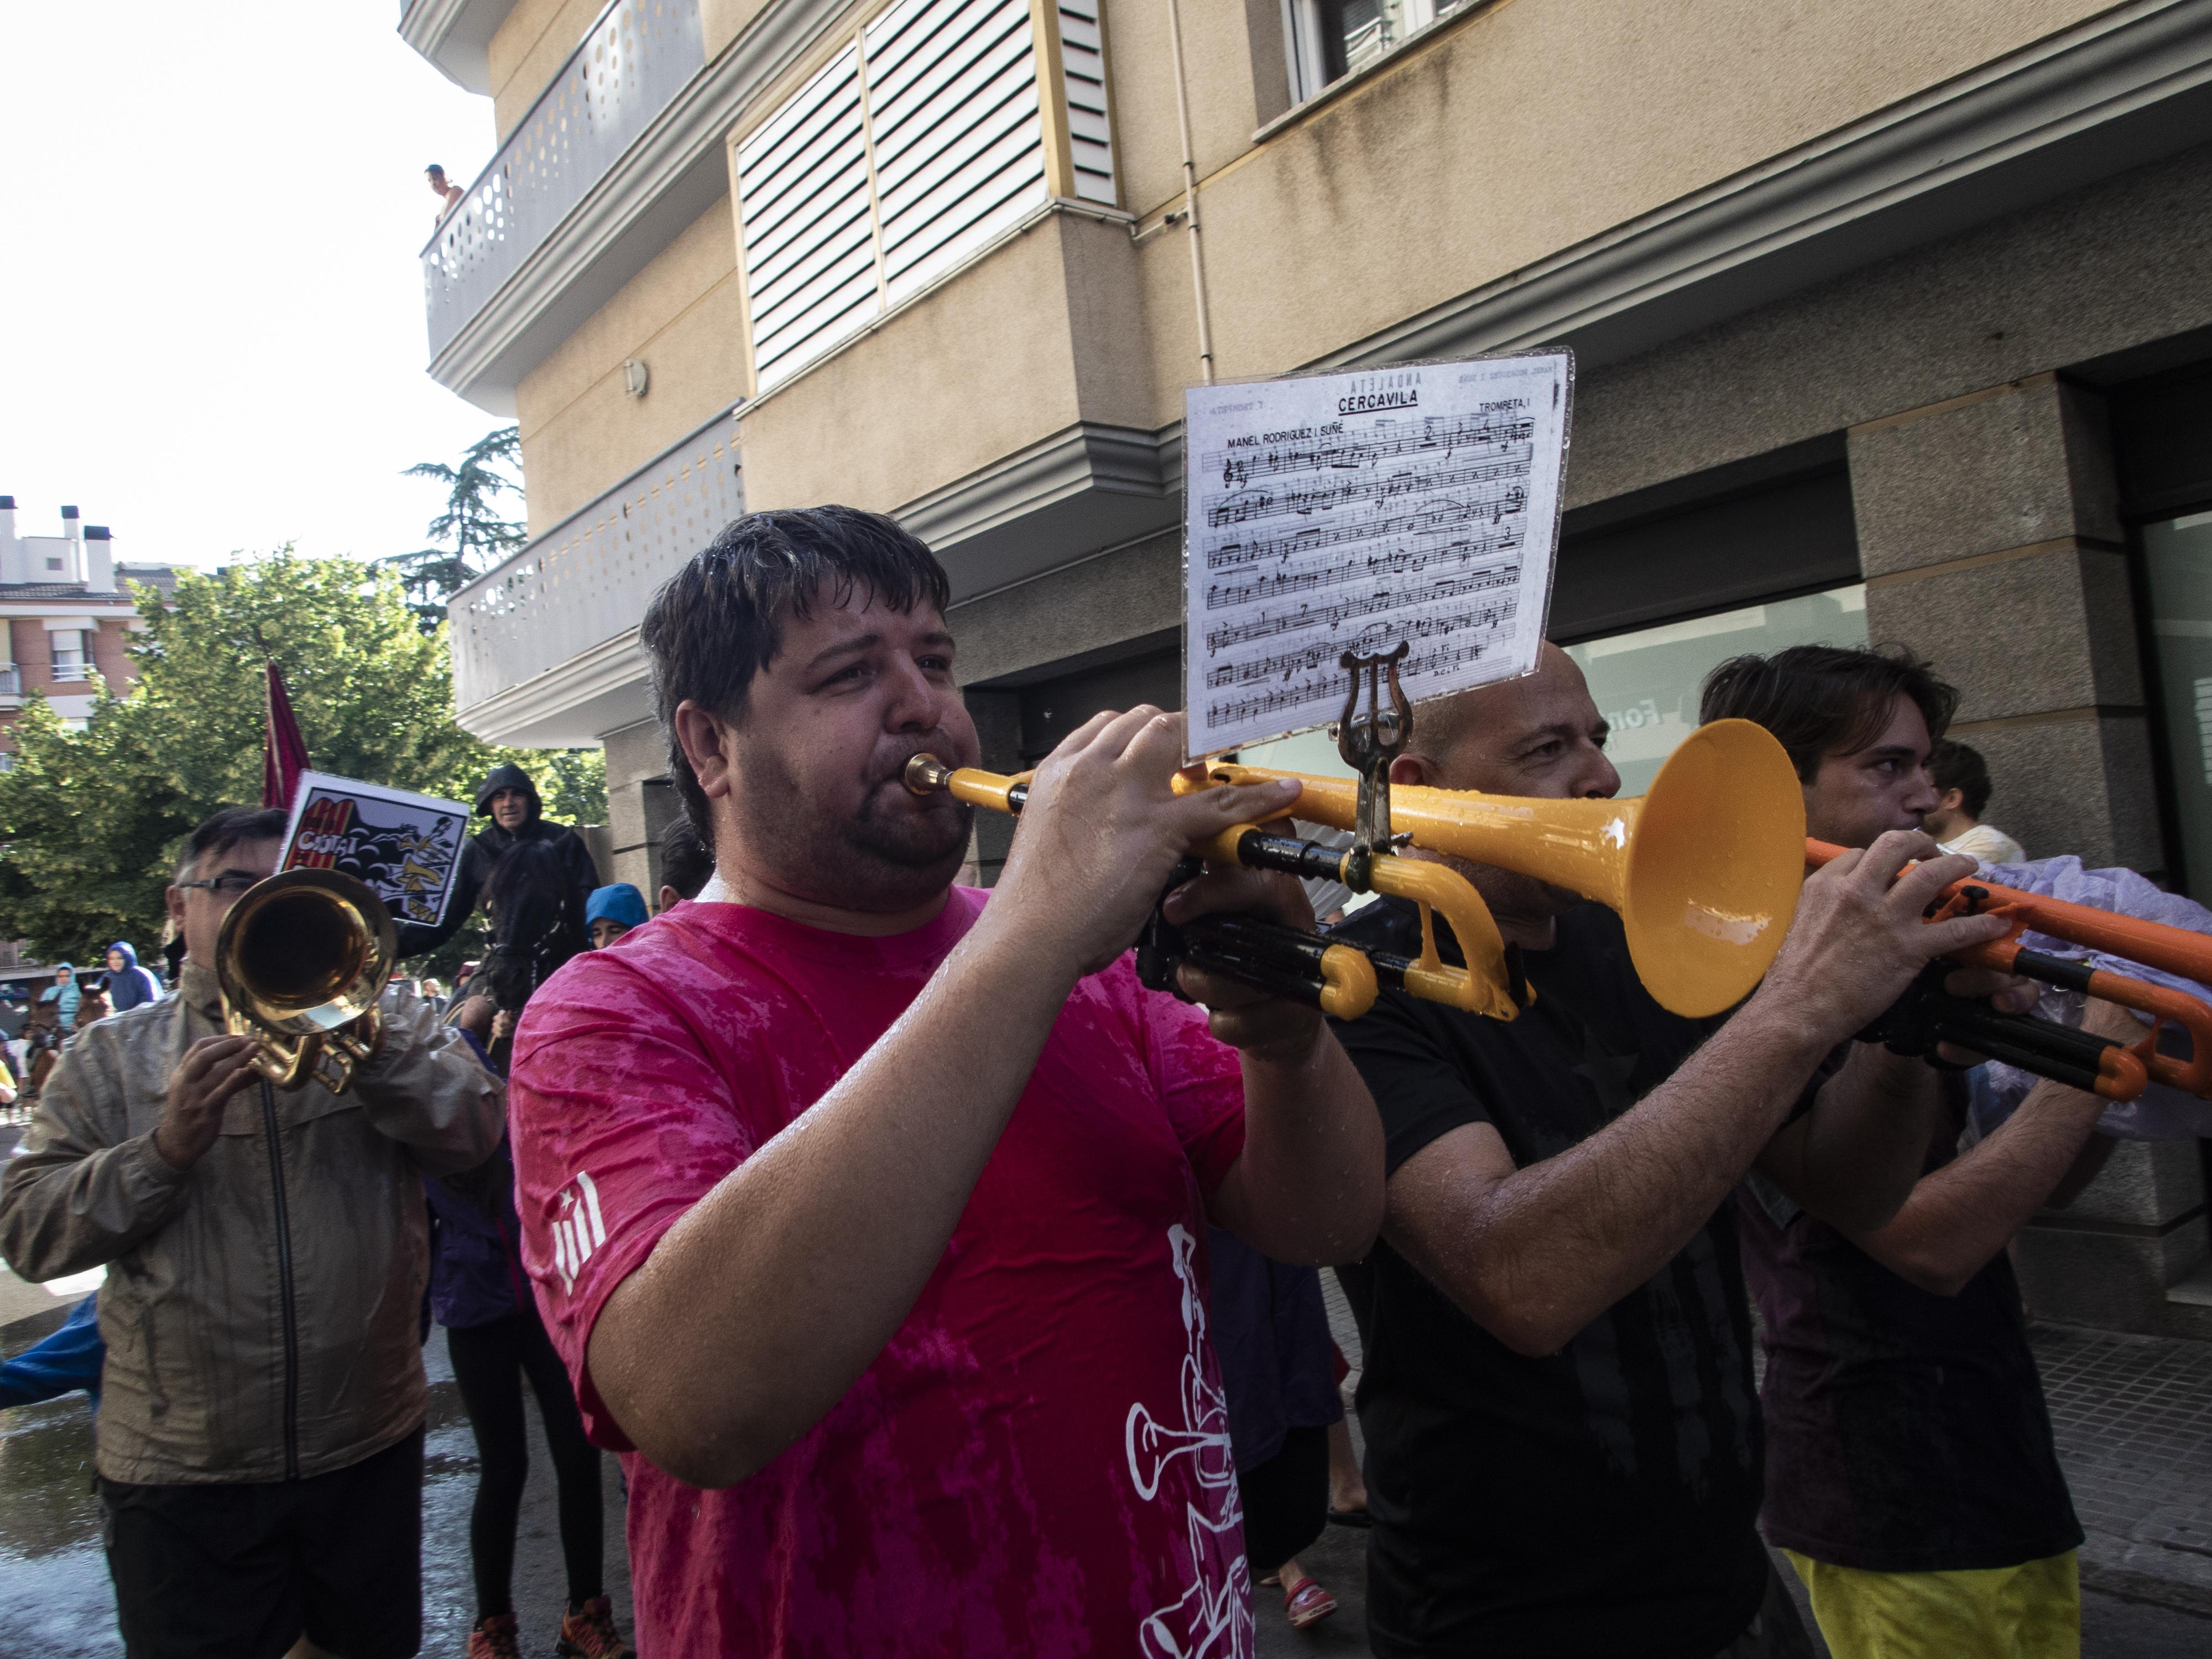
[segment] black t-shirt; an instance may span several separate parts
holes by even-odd
[[[1761,1443],[1733,1206],[1726,1203],[1680,1253],[1552,1357],[1520,1356],[1470,1319],[1386,1243],[1374,1249],[1364,1370],[1356,1401],[1366,1439],[1371,1532],[1368,1595],[1373,1651],[1381,1656],[1462,1654],[1551,1659],[1706,1659],[1746,1628],[1759,1607],[1770,1569],[1754,1526],[1761,1496]],[[1641,988],[1616,916],[1591,904],[1562,916],[1555,949],[1517,956],[1535,998],[1515,1021],[1499,1023],[1389,992],[1363,1019],[1335,1027],[1382,1111],[1389,1170],[1464,1123],[1490,1122],[1522,1168],[1570,1149],[1618,1117],[1679,1066],[1708,1028],[1667,1013]],[[1419,927],[1412,906],[1385,900],[1370,904],[1334,931],[1346,942],[1415,955]]]
[[[1767,1361],[1762,1393],[1770,1452],[1765,1527],[1771,1541],[1823,1562],[1869,1571],[1904,1572],[2006,1568],[2063,1553],[2083,1541],[2061,1468],[2009,1260],[2002,1252],[1954,1297],[1917,1289],[1754,1176],[1741,1200],[1748,1279],[1759,1305]],[[1955,1098],[1948,1131],[1931,1150],[1927,1168],[1939,1168],[1953,1156],[1964,1103]]]

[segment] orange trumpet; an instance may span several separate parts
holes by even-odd
[[[1983,1006],[1950,999],[1940,1035],[1997,1059],[2117,1101],[2132,1100],[2154,1079],[2202,1098],[2212,1098],[2212,1007],[2191,996],[2021,945],[2021,936],[2030,930],[2212,986],[2212,937],[1969,878],[1947,886],[1927,913],[1929,921],[1991,914],[2008,921],[2010,932],[1996,940],[1954,954],[1957,961],[2075,990],[2148,1014],[2155,1022],[2142,1040],[2132,1046],[2033,1018],[1998,1014]],[[2192,1051],[2186,1060],[2157,1052],[2159,1031],[2169,1022],[2188,1032]],[[1808,838],[1807,863],[1823,866],[1847,849]]]

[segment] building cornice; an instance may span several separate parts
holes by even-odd
[[[1161,434],[1097,422],[1079,422],[897,509],[894,517],[937,552],[951,575],[955,604],[1018,583],[1084,555],[1139,538],[1175,522],[1181,488],[1180,428]]]
[[[490,412],[512,415],[514,389],[521,379],[729,189],[723,141],[751,102],[851,10],[852,0],[774,0],[723,53],[703,69],[482,308],[434,357],[428,372],[438,382]]]
[[[1569,342],[1588,364],[1618,359],[1830,277],[2172,153],[2212,137],[2212,0],[2136,0],[2008,55],[1321,357],[1307,368],[1358,367]]]
[[[1620,359],[1830,277],[2179,149],[2212,136],[2212,0],[2137,0],[1312,361],[1282,369],[1358,367],[1567,343],[1586,367]],[[1085,523],[1060,540],[1032,514],[1092,490],[1128,489],[1143,469],[1133,459],[1109,462],[1097,483],[1079,478],[1094,451],[1129,459],[1148,443],[1157,451],[1160,524],[1173,523],[1182,484],[1180,422],[1148,435],[1122,428],[1074,428],[902,507],[896,516],[945,554],[963,599],[1078,562],[1127,538]],[[1022,550],[1015,560],[993,556],[1000,544]]]
[[[465,90],[482,94],[490,91],[487,46],[514,4],[514,0],[412,0],[402,16],[398,30],[407,45]]]

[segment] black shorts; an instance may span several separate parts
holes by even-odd
[[[408,1659],[420,1650],[422,1625],[420,1551],[424,1434],[420,1427],[398,1443],[343,1469],[293,1482],[143,1486],[100,1480],[105,1540],[128,1659],[280,1659],[303,1632],[319,1646],[349,1659]]]

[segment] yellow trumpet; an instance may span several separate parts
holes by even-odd
[[[1734,719],[1699,727],[1669,757],[1643,798],[1553,800],[1400,785],[1389,790],[1389,830],[1415,848],[1528,875],[1605,904],[1622,915],[1633,965],[1647,989],[1668,1011],[1695,1018],[1721,1012],[1747,996],[1770,967],[1790,924],[1802,880],[1804,814],[1801,786],[1781,744],[1760,726]],[[1486,908],[1468,916],[1464,896],[1415,872],[1440,867],[1408,860],[1374,860],[1372,887],[1444,912],[1470,965],[1504,991],[1503,948]],[[1359,782],[1217,762],[1206,769],[1203,783],[1181,775],[1179,788],[1295,778],[1304,790],[1292,809],[1297,817],[1344,830],[1357,829]],[[1425,959],[1433,948],[1425,915]]]
[[[1747,997],[1772,963],[1792,918],[1802,878],[1805,822],[1801,786],[1780,744],[1747,720],[1720,720],[1695,731],[1667,761],[1646,796],[1624,800],[1520,798],[1389,783],[1388,765],[1410,736],[1413,713],[1395,683],[1399,652],[1389,658],[1346,658],[1355,680],[1339,741],[1358,779],[1327,778],[1219,762],[1177,775],[1179,792],[1292,777],[1302,786],[1296,817],[1355,833],[1351,849],[1327,848],[1252,825],[1234,825],[1192,854],[1206,860],[1342,880],[1354,890],[1408,898],[1419,908],[1423,942],[1418,957],[1364,951],[1325,937],[1238,917],[1209,917],[1176,929],[1156,913],[1137,951],[1146,983],[1171,987],[1175,964],[1186,961],[1311,1001],[1337,1018],[1358,1018],[1384,985],[1488,1017],[1511,1020],[1520,1010],[1503,939],[1479,891],[1445,861],[1403,856],[1403,848],[1520,872],[1608,905],[1622,915],[1635,969],[1660,1005],[1686,1018],[1717,1015]],[[908,761],[904,781],[918,794],[945,790],[971,805],[1018,815],[1027,800],[1028,778],[951,767],[925,753]],[[1465,965],[1446,963],[1436,941],[1435,915],[1448,922]],[[1387,668],[1395,709],[1379,707],[1379,675]],[[1360,672],[1368,674],[1369,712],[1355,709]]]

